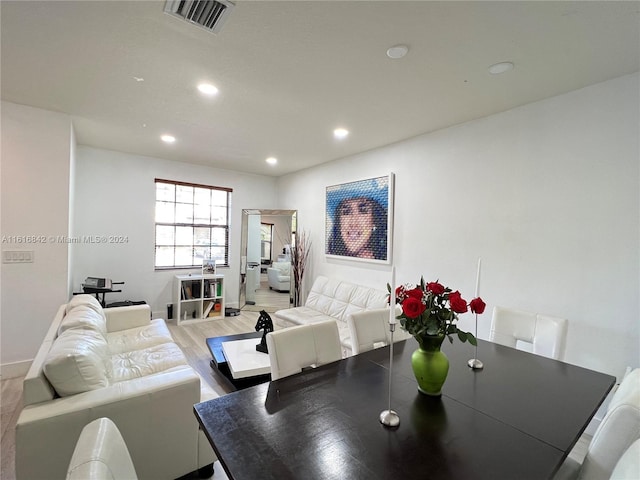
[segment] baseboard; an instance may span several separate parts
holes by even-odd
[[[14,378],[18,377],[25,376],[31,366],[32,360],[27,360],[25,361],[3,364],[0,365],[0,379],[5,379]]]

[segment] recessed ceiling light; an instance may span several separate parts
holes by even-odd
[[[343,128],[336,128],[333,133],[334,133],[334,137],[337,139],[342,139],[346,138],[349,134],[349,131]]]
[[[266,162],[271,165],[273,165],[277,164],[278,160],[274,157],[270,157],[266,159]]]
[[[390,47],[387,51],[387,56],[393,59],[398,59],[402,58],[407,54],[409,49],[408,46],[404,45],[395,45],[397,46]]]
[[[132,78],[137,82],[144,82],[144,78],[140,77],[133,76],[135,77]]]
[[[501,62],[490,66],[488,69],[489,73],[494,74],[499,74],[504,73],[513,69],[515,65],[511,62]]]
[[[177,140],[176,139],[175,137],[171,135],[166,134],[161,136],[161,140],[165,142],[166,143],[173,143]]]
[[[200,92],[207,95],[214,95],[218,93],[218,89],[214,85],[206,83],[200,83],[197,88]]]

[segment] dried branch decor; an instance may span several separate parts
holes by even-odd
[[[296,307],[301,305],[301,295],[302,283],[305,270],[311,247],[311,241],[305,232],[301,231],[296,234],[295,243],[291,250],[291,260],[294,279],[294,287],[293,306]]]

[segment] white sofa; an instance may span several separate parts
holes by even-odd
[[[99,417],[108,417],[116,424],[129,448],[139,479],[174,479],[211,464],[215,456],[193,413],[193,405],[217,396],[189,365],[179,346],[174,342],[163,319],[151,320],[149,305],[103,309],[93,296],[77,295],[67,304],[61,306],[24,380],[23,409],[16,424],[16,475],[18,480],[64,479],[77,440],[84,426]]]
[[[348,356],[352,354],[352,346],[351,335],[347,321],[348,316],[361,311],[387,308],[387,300],[388,294],[384,291],[333,279],[318,275],[308,295],[304,306],[276,311],[274,315],[276,325],[283,328],[293,326],[319,322],[333,319],[337,320],[341,343],[343,348],[343,356]]]
[[[291,262],[274,262],[267,270],[267,276],[269,288],[274,290],[286,292],[290,291],[291,275]]]
[[[68,469],[66,480],[134,480],[138,479],[129,451],[117,427],[110,419],[104,417],[93,421],[84,427],[78,440]]]

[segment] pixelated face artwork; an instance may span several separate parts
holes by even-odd
[[[340,233],[344,247],[343,255],[354,256],[362,255],[365,258],[373,258],[373,254],[370,248],[368,248],[369,242],[376,227],[375,226],[372,201],[367,198],[355,198],[345,200],[338,206],[338,215],[340,219]]]
[[[387,176],[327,187],[326,234],[326,246],[325,253],[332,255],[377,260],[387,260],[389,187],[390,176]]]

